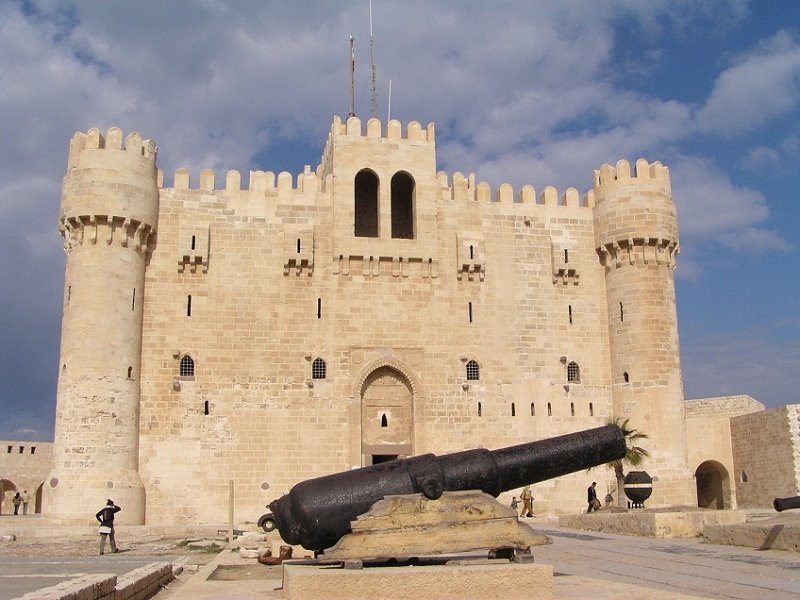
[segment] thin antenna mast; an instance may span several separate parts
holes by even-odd
[[[391,118],[391,108],[392,86],[392,81],[390,78],[389,83],[388,103],[387,118],[387,125]]]
[[[371,70],[371,115],[373,118],[377,116],[376,83],[376,67],[374,57],[374,43],[373,32],[372,9],[372,1],[370,0],[369,3],[370,37],[370,48]]]
[[[354,79],[355,63],[354,40],[352,34],[349,38],[350,50],[350,54],[349,58],[350,62],[349,100],[349,109],[348,118],[355,115]]]

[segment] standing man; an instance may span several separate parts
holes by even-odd
[[[103,555],[107,536],[110,541],[111,553],[118,553],[115,541],[114,528],[114,514],[122,509],[115,505],[112,499],[108,499],[106,506],[96,513],[96,519],[101,523],[98,532],[100,535],[100,543],[99,554]]]
[[[30,500],[30,494],[26,491],[28,490],[23,490],[21,497],[22,504],[23,508],[23,515],[27,515],[28,511],[28,507]]]
[[[12,501],[14,508],[14,515],[17,516],[22,500],[19,492],[16,492],[14,496]]]
[[[594,509],[595,510],[599,508],[599,501],[597,500],[596,487],[596,482],[592,482],[592,484],[588,487],[587,491],[588,505],[587,513],[591,513]]]
[[[533,498],[532,493],[529,486],[525,486],[521,494],[521,498],[523,505],[521,516],[529,517],[533,517],[533,511],[532,506]]]

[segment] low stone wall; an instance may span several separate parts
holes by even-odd
[[[700,537],[707,525],[727,525],[745,523],[746,515],[743,511],[697,510],[696,511],[668,512],[595,513],[578,515],[566,515],[559,517],[559,525],[563,527],[620,534],[667,538]]]
[[[535,564],[516,564],[507,562],[503,564],[447,565],[403,567],[376,567],[350,570],[288,563],[284,563],[284,599],[297,600],[309,598],[324,598],[328,600],[372,600],[376,598],[403,600],[410,598],[429,598],[462,600],[466,598],[502,598],[510,600],[528,600],[532,597],[542,600],[551,600],[553,596],[553,569],[551,565]]]
[[[28,593],[14,600],[144,600],[153,596],[160,590],[160,586],[165,585],[174,579],[173,568],[170,563],[153,563],[131,571],[118,579],[116,575],[106,574],[93,574],[80,576],[53,586]]]
[[[730,526],[709,526],[704,531],[704,538],[711,543],[729,545],[742,546],[752,548],[774,549],[800,552],[800,525],[763,522],[765,523],[752,523]]]

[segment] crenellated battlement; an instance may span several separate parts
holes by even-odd
[[[291,173],[284,171],[277,174],[271,171],[250,170],[248,187],[242,187],[242,180],[241,173],[237,170],[228,170],[225,176],[224,187],[217,187],[216,173],[211,169],[207,168],[200,170],[199,178],[193,185],[189,169],[181,167],[175,170],[172,189],[181,190],[213,191],[222,190],[229,192],[251,191],[264,194],[273,193],[280,195],[287,193],[313,193],[320,190],[322,182],[318,174],[319,166],[316,172],[311,170],[310,166],[306,165],[305,170],[294,178]],[[165,190],[163,183],[163,172],[159,171],[158,177],[159,187]]]
[[[503,183],[493,190],[488,182],[483,181],[476,183],[474,173],[467,176],[460,172],[455,172],[452,177],[452,184],[448,183],[447,173],[439,172],[436,177],[439,184],[445,190],[446,198],[450,200],[507,204],[524,204],[531,205],[577,207],[590,208],[594,206],[594,194],[592,190],[582,196],[575,187],[568,187],[562,194],[553,186],[546,186],[538,196],[533,185],[523,185],[516,194],[514,188],[510,183]]]
[[[605,185],[636,179],[642,182],[648,181],[664,185],[668,188],[670,184],[669,169],[658,161],[649,164],[645,158],[640,158],[635,163],[635,169],[632,173],[631,166],[628,160],[622,159],[617,162],[615,166],[607,164],[602,165],[600,169],[594,171],[594,184],[595,190]]]
[[[98,128],[91,128],[85,133],[76,131],[70,142],[68,165],[72,165],[78,153],[88,150],[102,149],[113,150],[120,150],[138,155],[151,160],[154,165],[157,153],[157,147],[154,140],[142,138],[138,132],[131,132],[123,138],[121,129],[117,127],[112,127],[107,130],[106,136],[103,136]]]

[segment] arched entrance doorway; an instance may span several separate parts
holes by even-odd
[[[711,508],[718,509],[731,508],[730,486],[729,477],[727,470],[722,464],[716,461],[710,460],[700,464],[695,472],[697,492],[698,506],[702,508]]]
[[[389,366],[381,366],[372,371],[365,379],[361,393],[362,458],[365,465],[375,464],[400,457],[411,456],[413,452],[413,390],[407,378],[398,370]]]
[[[0,479],[0,514],[13,514],[13,505],[12,501],[14,494],[18,491],[16,485],[8,479]]]

